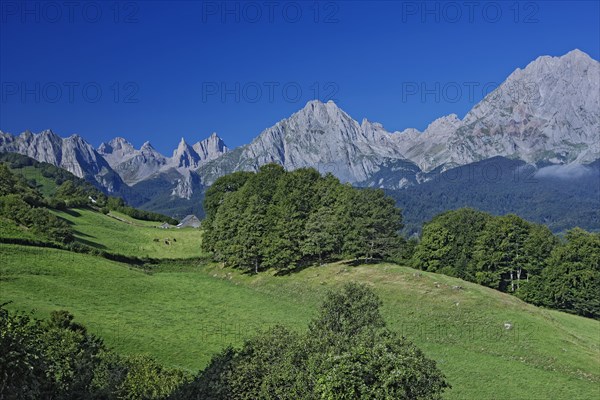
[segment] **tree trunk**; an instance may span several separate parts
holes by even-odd
[[[511,291],[514,292],[514,278],[513,271],[512,268],[510,272],[511,286]]]

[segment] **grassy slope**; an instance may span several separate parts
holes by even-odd
[[[10,169],[15,173],[22,175],[26,180],[35,180],[41,193],[45,196],[52,196],[56,191],[57,187],[56,183],[52,179],[44,177],[41,173],[41,170],[32,166],[27,166],[22,168]]]
[[[160,229],[156,227],[162,223],[136,220],[122,214],[111,211],[111,215],[131,222],[127,223],[115,218],[87,209],[76,209],[66,212],[55,211],[55,214],[65,219],[74,225],[77,239],[84,243],[100,249],[131,256],[158,258],[188,258],[201,256],[200,244],[202,232],[198,229],[189,228],[177,229]],[[167,239],[169,244],[164,243]]]
[[[81,321],[118,350],[127,353],[149,352],[165,363],[194,370],[205,366],[212,354],[227,344],[239,344],[243,338],[259,329],[278,323],[302,330],[313,315],[326,289],[350,281],[368,282],[383,299],[385,316],[391,327],[412,339],[431,357],[436,359],[454,387],[446,397],[452,399],[497,399],[546,398],[593,399],[600,393],[600,322],[530,306],[511,296],[452,278],[418,271],[395,265],[378,265],[351,267],[340,264],[311,268],[289,276],[275,277],[268,273],[250,276],[214,266],[171,263],[151,275],[105,259],[57,250],[5,245],[0,245],[0,302],[15,300],[11,307],[26,310],[35,308],[41,316],[55,309],[69,309]],[[156,228],[139,228],[120,222],[117,229],[107,216],[80,211],[84,220],[74,219],[77,229],[107,246],[122,244],[120,250],[135,252]],[[512,323],[513,329],[505,330],[504,323]],[[464,289],[452,289],[458,284]],[[96,226],[85,227],[83,222]]]

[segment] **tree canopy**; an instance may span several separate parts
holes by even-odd
[[[476,210],[465,208],[440,214],[424,226],[420,242],[416,245],[412,258],[413,267],[429,271],[443,273],[514,294],[531,303],[600,319],[600,234],[587,232],[578,228],[568,231],[563,241],[555,237],[546,226],[528,222],[515,215],[495,216]]]
[[[567,232],[565,240],[553,249],[546,263],[547,265],[540,273],[525,284],[519,294],[524,300],[537,304],[562,310],[593,318],[600,319],[600,233],[589,233],[578,227]]]
[[[240,172],[222,177],[207,191],[204,202],[206,218],[203,224],[205,231],[203,246],[205,250],[213,253],[215,259],[232,267],[256,271],[271,268],[282,269],[344,257],[361,258],[368,260],[386,258],[402,243],[398,232],[402,226],[401,213],[383,191],[371,189],[356,189],[340,183],[333,175],[322,176],[313,168],[303,168],[288,172],[277,164],[267,164],[256,173]]]

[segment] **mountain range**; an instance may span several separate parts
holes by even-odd
[[[411,128],[390,133],[381,124],[364,119],[358,122],[332,102],[310,101],[299,111],[263,131],[249,144],[230,150],[216,133],[192,145],[182,138],[171,157],[161,155],[148,141],[138,150],[121,136],[95,148],[78,135],[62,138],[49,130],[34,134],[28,131],[16,136],[0,131],[0,151],[20,153],[56,165],[91,181],[108,193],[121,195],[134,206],[175,215],[198,211],[204,188],[211,185],[218,177],[239,170],[255,170],[267,163],[277,163],[289,170],[304,167],[314,167],[323,172],[330,172],[343,181],[357,186],[378,187],[391,190],[410,189],[430,180],[437,174],[498,156],[521,161],[534,166],[589,164],[600,158],[600,63],[577,49],[559,57],[541,56],[522,69],[517,69],[499,86],[471,109],[462,119],[453,114],[436,119],[422,132]]]

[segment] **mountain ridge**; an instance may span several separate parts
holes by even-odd
[[[577,49],[559,57],[540,56],[522,68],[516,68],[500,86],[486,96],[461,119],[454,113],[434,119],[422,132],[413,128],[390,132],[382,124],[363,118],[360,123],[331,101],[311,100],[301,109],[260,132],[250,143],[230,150],[216,133],[192,145],[182,139],[171,157],[164,156],[147,142],[138,150],[123,137],[117,137],[95,149],[77,134],[64,139],[49,130],[36,134],[27,131],[15,136],[0,131],[0,151],[16,152],[63,167],[78,176],[85,176],[110,193],[139,187],[152,188],[160,194],[146,190],[137,197],[138,206],[158,195],[189,200],[219,177],[240,170],[255,171],[265,163],[277,163],[288,169],[313,167],[324,173],[331,172],[341,180],[357,186],[379,187],[387,189],[402,189],[428,181],[432,172],[439,172],[498,156],[522,160],[527,163],[584,164],[600,158],[600,63]]]

